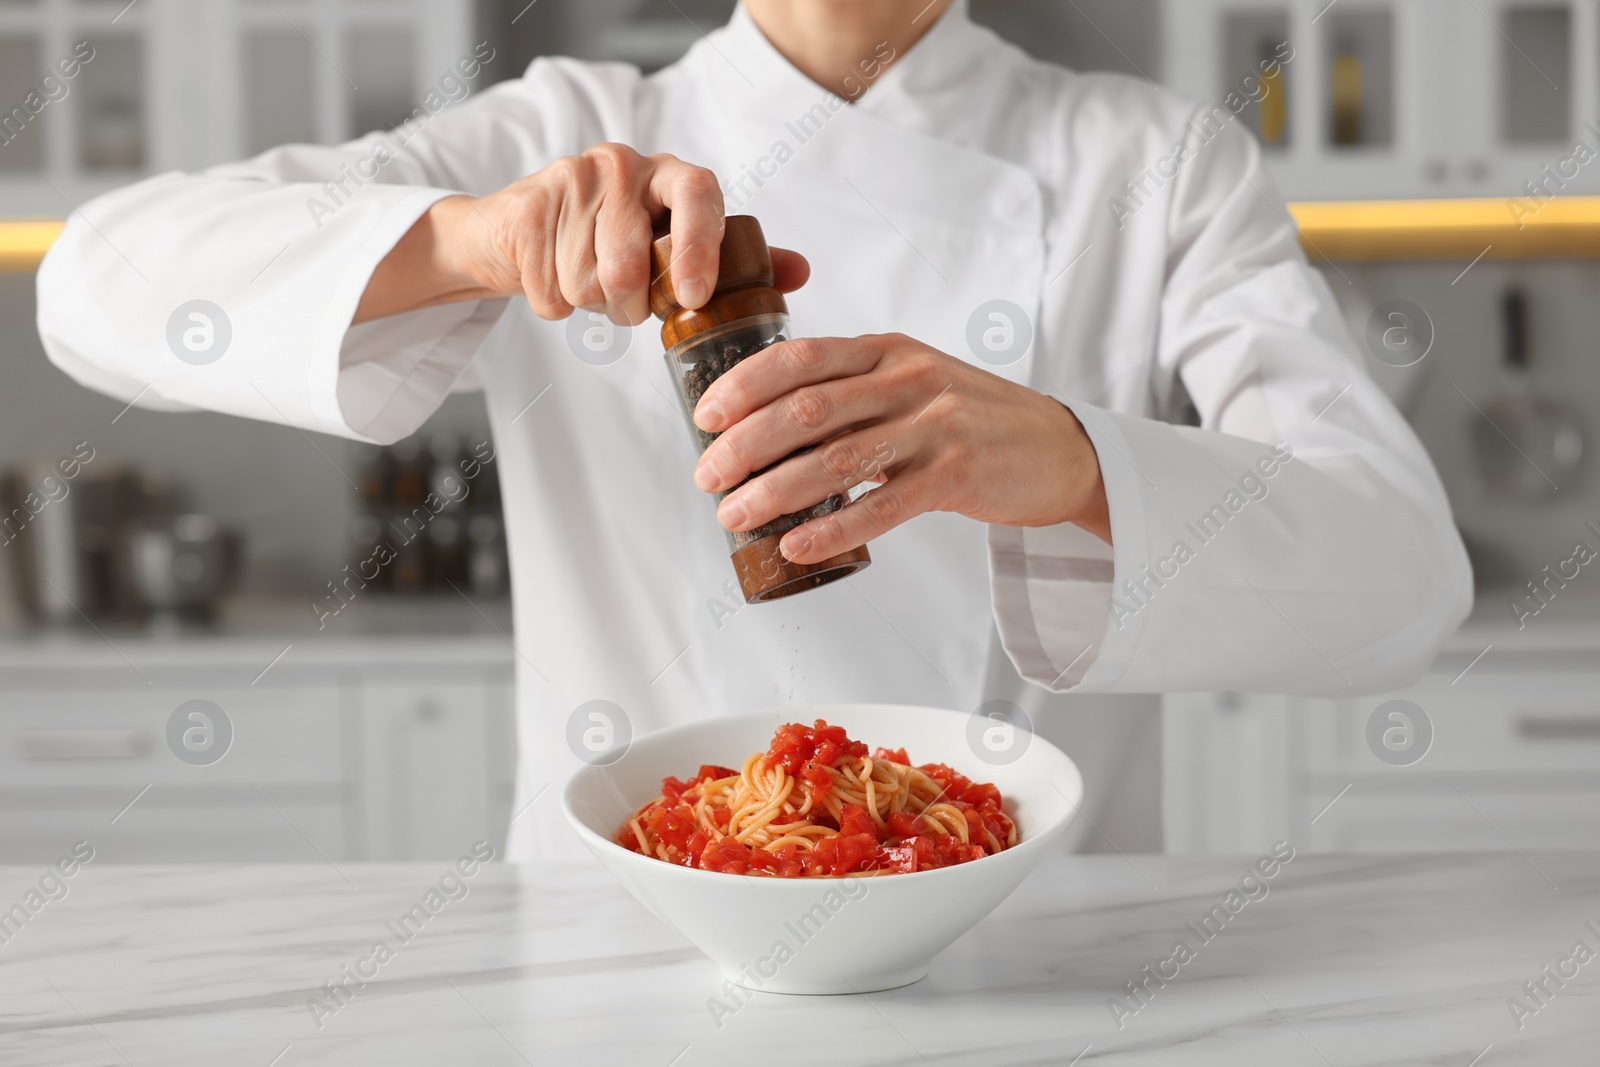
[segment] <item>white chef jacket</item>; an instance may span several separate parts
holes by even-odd
[[[1368,378],[1323,279],[1309,267],[1252,138],[1216,112],[1128,77],[1080,74],[1038,62],[971,22],[961,0],[849,106],[816,87],[772,48],[743,8],[675,65],[646,78],[629,66],[551,59],[432,118],[401,147],[395,130],[337,147],[291,146],[199,174],[164,174],[96,199],[73,216],[39,271],[39,327],[51,359],[83,384],[154,409],[204,408],[387,443],[413,432],[453,387],[472,382],[485,391],[503,490],[514,589],[520,765],[510,855],[525,860],[571,846],[555,797],[578,760],[566,743],[568,718],[585,701],[607,699],[625,710],[635,734],[678,722],[769,707],[801,720],[824,702],[883,701],[972,710],[995,698],[1016,701],[1083,769],[1086,815],[1070,831],[1081,849],[1160,850],[1159,692],[1223,690],[1355,695],[1415,679],[1471,606],[1470,570],[1435,470],[1408,426]],[[848,581],[769,604],[740,607],[713,501],[691,485],[695,455],[650,323],[634,330],[624,358],[597,366],[569,348],[566,323],[539,321],[523,299],[462,303],[349,325],[374,267],[433,201],[457,192],[484,194],[604,140],[675,155],[716,171],[738,211],[758,215],[770,242],[809,256],[813,280],[789,300],[797,333],[848,336],[897,330],[1063,400],[1087,427],[1103,469],[1115,547],[1071,525],[1025,530],[986,526],[955,514],[925,514],[872,542],[873,566]],[[209,366],[178,361],[165,338],[172,310],[195,298],[221,306],[233,327],[229,350]],[[1034,335],[1025,356],[996,367],[968,339],[975,312],[994,299],[1023,308]],[[367,179],[329,213],[324,182],[352,173]],[[1202,427],[1168,424],[1185,389]],[[393,161],[373,165],[378,142],[397,149]]]

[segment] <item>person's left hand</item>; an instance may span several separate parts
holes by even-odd
[[[788,532],[779,543],[783,557],[797,563],[818,562],[861,545],[921,513],[953,511],[982,522],[1017,527],[1076,523],[1109,542],[1112,532],[1097,453],[1078,419],[1061,403],[898,334],[854,338],[809,338],[780,342],[740,362],[705,391],[693,415],[700,429],[721,434],[701,457],[694,483],[707,493],[725,490],[803,447],[817,445],[744,485],[721,502],[717,518],[729,531],[746,531],[867,482],[882,483],[839,511]]]

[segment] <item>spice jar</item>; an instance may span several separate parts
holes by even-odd
[[[693,412],[709,386],[739,362],[792,335],[785,298],[775,287],[770,253],[758,221],[749,215],[726,218],[716,289],[704,306],[693,311],[679,305],[671,283],[672,243],[670,235],[658,237],[652,244],[653,282],[650,288],[650,307],[663,322],[661,334],[667,362],[699,451],[703,453],[719,435],[700,430],[693,422]],[[871,563],[864,545],[813,564],[798,564],[784,558],[778,546],[782,536],[802,523],[837,512],[847,502],[843,494],[836,494],[815,505],[747,531],[728,533],[732,562],[747,604],[768,601],[813,589],[859,571]],[[737,488],[718,493],[719,501]]]

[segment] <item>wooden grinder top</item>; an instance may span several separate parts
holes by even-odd
[[[676,298],[671,274],[672,256],[672,235],[659,236],[651,243],[652,281],[649,292],[651,311],[664,321],[661,332],[663,345],[668,349],[709,329],[756,314],[788,312],[783,295],[774,287],[775,277],[769,249],[757,218],[740,214],[726,218],[715,291],[703,307],[693,310],[683,308]]]

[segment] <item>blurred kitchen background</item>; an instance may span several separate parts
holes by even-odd
[[[383,450],[211,414],[159,414],[123,406],[74,384],[46,361],[34,329],[34,265],[54,221],[91,196],[141,175],[220,162],[291,140],[332,142],[400,120],[480,40],[495,46],[473,93],[551,52],[661,67],[729,15],[727,0],[0,0],[0,459],[9,517],[32,490],[50,502],[0,536],[0,862],[47,861],[90,820],[118,819],[95,847],[109,860],[443,859],[477,835],[502,840],[510,817],[512,648],[496,475],[481,401],[458,395],[414,438]],[[1600,569],[1545,588],[1552,603],[1520,628],[1509,601],[1586,542],[1600,549],[1600,497],[1591,460],[1600,430],[1600,208],[1583,199],[1600,188],[1600,0],[1492,0],[971,0],[973,16],[1040,57],[1072,66],[1149,78],[1219,103],[1236,91],[1288,198],[1325,209],[1300,219],[1375,373],[1413,421],[1441,469],[1479,572],[1479,609],[1424,683],[1406,693],[1342,702],[1212,693],[1168,697],[1166,790],[1169,850],[1254,851],[1279,836],[1311,849],[1600,848]],[[45,99],[41,78],[82,39],[95,49],[60,99]],[[353,579],[382,537],[405,543],[379,583]],[[452,503],[413,538],[403,530],[431,488]],[[1294,58],[1260,81],[1260,62],[1287,41]],[[1368,741],[1378,709],[1400,742]],[[1364,215],[1360,201],[1420,202]],[[1519,210],[1538,239],[1507,224]]]

